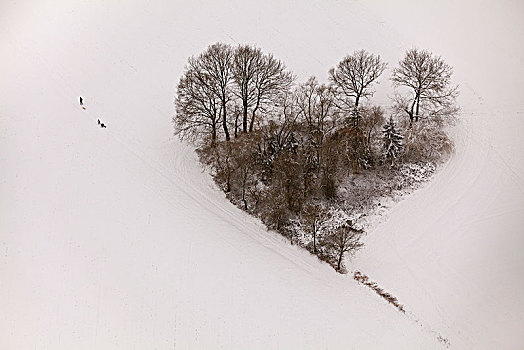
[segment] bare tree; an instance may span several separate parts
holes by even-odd
[[[242,114],[242,107],[236,103],[234,103],[231,109],[233,117],[234,132],[234,136],[236,139],[239,135],[238,131],[239,127],[239,120]]]
[[[258,74],[260,73],[263,62],[263,54],[261,50],[255,47],[248,45],[239,45],[235,50],[233,70],[234,74],[234,80],[236,84],[235,95],[242,101],[242,132],[248,132],[248,110],[256,104],[257,98],[257,90],[255,84]]]
[[[208,47],[198,58],[190,57],[188,64],[190,70],[194,71],[195,78],[203,85],[207,85],[208,90],[220,101],[222,125],[226,141],[230,141],[230,134],[228,129],[227,106],[232,97],[231,90],[231,86],[233,79],[232,64],[234,53],[232,48],[228,45],[217,43]]]
[[[233,70],[234,74],[234,79],[236,87],[235,94],[242,102],[242,132],[248,132],[248,114],[250,114],[249,131],[253,131],[255,117],[258,111],[264,108],[266,104],[275,103],[281,94],[289,89],[294,79],[293,75],[287,71],[284,64],[269,54],[265,54],[258,48],[248,45],[240,45],[235,50]]]
[[[312,234],[313,238],[313,253],[317,255],[317,246],[318,236],[321,231],[323,224],[328,220],[330,216],[329,212],[325,209],[318,203],[311,203],[306,204],[302,213],[302,219],[307,230]]]
[[[236,138],[228,143],[232,150],[231,156],[232,166],[235,170],[232,177],[232,194],[242,202],[245,211],[249,211],[249,198],[253,193],[257,191],[256,184],[258,180],[256,174],[259,169],[258,162],[258,149],[257,147],[260,141],[259,136],[255,133],[250,135],[245,134],[241,134]],[[254,204],[256,205],[256,198],[254,198]]]
[[[221,123],[226,141],[231,140],[229,125],[234,126],[234,136],[238,137],[239,119],[242,115],[242,132],[248,132],[248,121],[250,112],[249,132],[253,130],[256,115],[260,111],[278,104],[278,100],[288,91],[294,79],[293,75],[287,71],[284,64],[269,54],[264,55],[260,49],[246,45],[240,46],[235,49],[228,45],[219,43],[209,46],[200,56],[189,58],[185,73],[179,83],[175,104],[177,111],[174,121],[177,134],[188,137],[201,134],[203,130],[210,129],[213,144],[217,137],[217,125]],[[241,108],[237,110],[237,105],[230,107],[231,103],[235,96],[240,100]]]
[[[294,137],[297,132],[298,125],[297,120],[298,118],[297,107],[291,91],[283,96],[275,108],[270,120],[263,130],[264,138],[266,141],[268,152],[274,155],[278,154],[281,151],[292,148],[295,141]]]
[[[314,133],[317,131],[319,133],[317,142],[322,143],[322,137],[334,127],[334,110],[333,91],[330,87],[323,84],[319,84],[315,77],[310,77],[307,82],[299,86],[296,92],[296,97],[299,117],[307,126],[309,133]]]
[[[363,122],[362,129],[367,132],[367,143],[369,147],[371,144],[372,134],[376,131],[376,127],[382,125],[385,121],[383,108],[379,106],[372,106],[364,108],[365,119],[363,117]]]
[[[327,135],[333,131],[336,125],[336,114],[333,99],[333,93],[332,88],[323,84],[319,84],[315,77],[310,77],[306,83],[300,85],[295,92],[298,118],[302,125],[304,130],[301,144],[302,148],[304,168],[304,191],[308,196],[313,189],[315,180],[319,178],[320,172],[320,165],[322,162],[322,147],[325,141]]]
[[[337,67],[330,70],[330,79],[336,89],[337,95],[337,106],[343,110],[352,114],[354,118],[354,125],[358,128],[360,116],[358,108],[362,98],[366,98],[371,96],[375,93],[372,87],[373,84],[387,67],[387,63],[381,61],[380,56],[371,54],[364,50],[354,52],[352,55],[347,56],[340,62]]]
[[[215,180],[222,188],[225,193],[230,193],[232,189],[232,180],[237,169],[236,168],[234,160],[235,151],[230,142],[218,142],[213,147],[204,147],[199,150],[200,159],[206,164],[212,166],[215,172],[214,176]]]
[[[399,63],[399,67],[394,69],[392,79],[394,86],[405,86],[411,90],[411,96],[408,98],[398,95],[395,100],[397,107],[401,109],[409,116],[410,124],[419,120],[421,107],[425,108],[428,115],[435,115],[452,114],[456,112],[457,108],[455,104],[455,99],[458,93],[458,87],[450,85],[452,73],[452,69],[449,65],[445,63],[441,57],[432,55],[429,51],[413,48],[407,51],[405,56]]]
[[[363,230],[356,229],[352,227],[352,226],[349,222],[348,225],[345,225],[338,228],[330,235],[327,238],[328,242],[327,243],[330,248],[335,252],[337,265],[336,270],[341,273],[342,263],[342,259],[346,253],[353,253],[360,249],[364,245],[360,240],[364,232]]]
[[[267,104],[276,104],[289,90],[295,78],[292,73],[286,71],[284,63],[276,59],[270,54],[262,55],[262,60],[253,82],[254,84],[254,96],[253,100],[251,118],[249,126],[249,131],[252,132],[254,127],[254,123],[257,112],[262,109],[262,111]]]
[[[211,89],[211,83],[205,75],[197,79],[195,69],[189,68],[180,79],[177,88],[177,95],[175,99],[175,104],[176,112],[173,120],[176,134],[183,138],[186,138],[194,140],[208,133],[211,135],[211,143],[214,144],[217,138],[217,125],[219,125],[221,116],[220,109],[220,103]]]

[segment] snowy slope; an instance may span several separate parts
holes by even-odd
[[[461,87],[461,121],[454,131],[457,150],[451,160],[430,184],[393,208],[390,218],[367,237],[366,250],[353,261],[352,267],[366,272],[397,297],[420,320],[448,338],[453,347],[477,349],[515,349],[524,347],[524,253],[524,140],[521,135],[524,128],[524,44],[523,5],[515,3],[460,3],[451,6],[447,3],[421,6],[406,12],[408,4],[394,6],[382,4],[382,10],[389,12],[387,22],[414,42],[427,37],[426,46],[444,55],[454,67]],[[408,21],[417,27],[416,34],[407,26]]]
[[[469,84],[463,102],[467,121],[459,126],[457,154],[432,184],[396,207],[387,223],[368,236],[367,248],[350,267],[361,269],[398,297],[414,317],[406,317],[348,278],[340,276],[303,251],[295,249],[232,206],[224,198],[200,168],[191,149],[171,137],[174,88],[188,56],[197,54],[213,41],[254,42],[283,60],[302,80],[312,73],[323,80],[328,69],[347,53],[362,47],[381,54],[393,64],[411,44],[427,47],[417,38],[409,38],[389,10],[357,3],[313,2],[304,7],[292,2],[168,2],[162,3],[45,1],[36,3],[6,2],[0,3],[0,279],[0,349],[65,348],[442,348],[435,335],[439,332],[456,348],[518,346],[524,308],[518,297],[524,269],[518,250],[522,245],[518,230],[522,211],[522,141],[516,141],[521,101],[511,94],[500,111],[494,101],[487,101],[489,80],[480,79],[468,65],[470,53],[450,50],[451,64],[465,72],[458,83]],[[88,109],[80,110],[78,96],[83,96]],[[100,130],[95,122],[99,118],[109,126]],[[493,112],[508,123],[494,123]],[[518,65],[521,55],[504,68]],[[481,97],[486,108],[477,106]]]
[[[189,16],[196,15],[198,9],[175,4],[170,7],[124,6],[95,4],[59,5],[55,2],[35,4],[3,4],[1,42],[2,47],[1,130],[1,172],[0,349],[203,348],[314,348],[439,347],[434,335],[420,331],[413,322],[363,288],[338,275],[305,252],[295,249],[229,204],[206,175],[202,173],[191,149],[171,139],[171,117],[174,86],[188,56],[198,52],[212,40],[222,39],[221,31],[231,30],[218,21],[218,32],[208,23],[205,38],[199,38],[198,27]],[[78,104],[78,96],[83,95],[87,108],[84,112]],[[99,118],[109,126],[101,130],[95,122]],[[214,18],[213,10],[204,15]]]

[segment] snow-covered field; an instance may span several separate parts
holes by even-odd
[[[524,229],[524,138],[524,100],[523,5],[518,2],[379,2],[209,1],[141,3],[137,1],[2,1],[0,5],[0,349],[53,349],[278,348],[282,349],[443,348],[439,335],[457,349],[514,349],[524,347]],[[286,62],[302,81],[312,74],[325,81],[328,69],[348,53],[361,48],[380,54],[393,67],[406,49],[415,45],[442,55],[454,68],[461,93],[462,119],[454,131],[458,151],[427,186],[392,208],[388,219],[366,237],[366,246],[347,267],[361,271],[397,297],[407,310],[406,316],[348,277],[339,275],[306,252],[291,246],[227,202],[200,167],[191,148],[171,137],[174,89],[188,56],[197,54],[212,42],[254,43]],[[391,89],[385,75],[375,100],[385,104]],[[87,109],[81,110],[77,97],[83,96]],[[108,125],[107,130],[97,127],[97,118]]]

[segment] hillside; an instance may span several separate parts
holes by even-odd
[[[298,8],[295,2],[228,2],[110,3],[41,1],[37,3],[5,2],[0,5],[0,155],[0,349],[225,348],[329,348],[443,348],[436,335],[448,338],[453,348],[518,348],[524,321],[522,236],[524,143],[518,135],[522,125],[523,49],[517,38],[524,34],[515,14],[517,5],[506,4],[504,14],[482,7],[498,31],[482,27],[487,18],[473,15],[468,22],[504,55],[484,54],[480,42],[469,42],[470,48],[461,48],[471,29],[466,30],[451,42],[452,30],[434,33],[431,26],[448,15],[437,11],[430,17],[422,7],[415,9],[429,20],[415,34],[406,28],[401,5],[394,9],[378,3],[316,3]],[[360,269],[400,299],[410,313],[407,317],[347,276],[338,275],[307,252],[297,249],[230,204],[201,169],[192,148],[171,137],[174,88],[188,57],[218,40],[232,43],[253,42],[281,58],[303,80],[313,74],[324,80],[329,68],[348,52],[362,48],[378,52],[393,66],[405,49],[415,44],[442,54],[455,69],[462,93],[463,118],[456,130],[457,152],[430,184],[393,208],[387,220],[367,236],[365,249],[348,266],[349,270]],[[384,78],[375,98],[385,104],[390,83]],[[485,62],[500,67],[503,73],[479,73]],[[465,7],[452,14],[458,18],[470,11]],[[83,96],[87,110],[80,109],[78,97]],[[97,118],[107,124],[107,129],[98,128]]]

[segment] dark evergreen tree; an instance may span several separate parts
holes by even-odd
[[[402,149],[402,144],[403,136],[396,130],[396,126],[394,121],[392,117],[390,117],[389,122],[384,125],[383,130],[383,142],[384,140],[383,149],[383,156],[386,161],[390,161],[392,166],[394,165],[395,161],[399,156]]]

